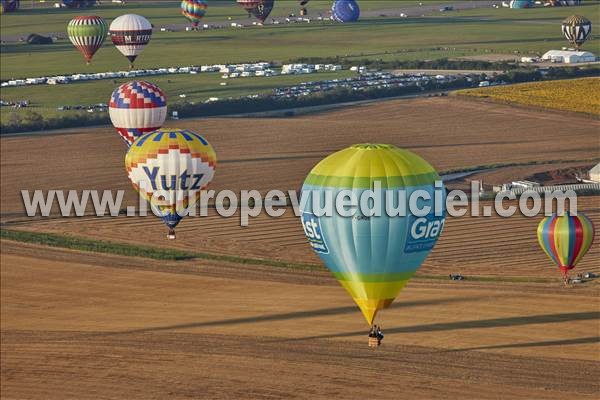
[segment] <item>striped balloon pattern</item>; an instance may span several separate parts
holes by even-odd
[[[108,27],[106,23],[101,17],[95,16],[77,16],[70,21],[67,28],[68,37],[73,44],[82,54],[89,65],[94,55],[102,45],[108,33]]]
[[[332,6],[332,16],[335,21],[342,22],[354,22],[359,20],[360,14],[360,9],[358,3],[354,0],[335,0]]]
[[[562,30],[563,34],[570,44],[574,46],[578,49],[583,45],[589,36],[592,30],[592,24],[590,20],[582,16],[577,15],[573,15],[564,20],[562,24]]]
[[[217,160],[216,155],[212,147],[206,139],[200,135],[191,131],[173,128],[161,130],[147,134],[139,138],[132,144],[125,157],[125,165],[128,176],[136,190],[144,198],[149,201],[154,211],[160,215],[163,221],[174,236],[174,229],[186,214],[189,207],[194,206],[200,196],[200,191],[205,189],[214,177]]]
[[[167,102],[166,97],[160,88],[153,84],[145,81],[131,81],[120,86],[114,90],[109,101],[109,114],[113,125],[121,137],[129,146],[139,137],[146,133],[154,131],[161,128],[166,118],[167,110]]]
[[[592,244],[594,239],[594,227],[591,221],[584,214],[580,213],[577,216],[567,213],[561,216],[555,214],[549,217],[544,218],[539,224],[537,232],[538,241],[541,247],[548,256],[560,269],[565,276],[569,270],[574,268],[581,260]]]
[[[415,154],[391,145],[375,144],[363,144],[352,146],[328,156],[314,167],[304,182],[300,205],[302,226],[310,245],[359,307],[368,324],[372,324],[378,311],[389,306],[421,265],[434,246],[441,234],[445,223],[445,192],[439,176],[432,166]],[[339,196],[354,196],[357,201],[369,194],[374,194],[372,207],[379,205],[382,212],[378,216],[369,214],[369,210],[354,206],[355,214],[344,214],[337,208],[340,203],[328,214],[321,211],[328,197],[334,201]],[[408,205],[411,194],[420,189],[430,196],[430,200],[423,200],[421,207],[431,207],[421,215],[412,214]],[[406,213],[395,214],[386,212],[386,205],[405,206]],[[436,180],[439,200],[436,207]],[[373,190],[375,184],[380,184],[381,190]]]
[[[128,14],[117,17],[110,25],[109,32],[113,43],[117,48],[130,62],[132,67],[135,60],[145,47],[150,41],[152,34],[152,26],[146,18],[135,14]]]
[[[181,11],[183,16],[189,20],[194,28],[198,27],[199,23],[206,13],[207,8],[208,6],[206,0],[183,0],[181,3]]]

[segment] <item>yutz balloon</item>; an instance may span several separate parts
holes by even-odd
[[[187,209],[194,206],[200,196],[201,191],[205,189],[214,177],[217,159],[213,148],[205,138],[191,131],[173,128],[160,130],[145,135],[137,139],[130,148],[125,157],[125,165],[128,176],[134,187],[142,197],[149,201],[154,211],[159,214],[169,229],[168,238],[175,239],[174,229],[187,213]]]
[[[391,304],[426,258],[442,233],[445,222],[445,192],[439,176],[432,166],[415,154],[392,145],[378,144],[359,144],[334,153],[317,164],[308,175],[302,188],[301,207],[303,228],[311,246],[339,282],[347,291],[359,307],[368,323],[372,325],[378,312]],[[430,198],[417,201],[416,206],[424,212],[412,214],[410,204],[411,196],[420,195]],[[328,196],[336,205],[329,214],[322,215],[321,209],[326,205]],[[340,209],[340,197],[357,200],[360,204],[348,205]],[[363,196],[374,196],[363,205]],[[396,214],[392,208],[399,210]]]
[[[549,217],[545,217],[539,224],[537,232],[538,241],[542,249],[548,256],[558,267],[566,278],[568,276],[568,272],[576,266],[581,260],[593,243],[595,233],[593,224],[584,214],[580,213],[576,216],[566,213],[560,216],[555,214]]]

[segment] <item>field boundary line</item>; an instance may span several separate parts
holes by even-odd
[[[108,254],[122,256],[147,258],[156,260],[177,261],[207,260],[211,261],[260,266],[273,267],[283,269],[311,271],[326,271],[323,267],[317,264],[300,263],[217,254],[146,246],[112,242],[103,240],[95,240],[74,236],[62,235],[53,233],[33,232],[0,228],[0,239],[18,242],[79,251]],[[548,278],[499,276],[468,276],[468,282],[493,283],[504,283],[547,284],[556,281]],[[448,275],[434,275],[418,274],[412,279],[419,281],[427,280],[448,281]]]

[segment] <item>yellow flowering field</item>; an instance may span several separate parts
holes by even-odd
[[[553,109],[586,113],[600,116],[600,78],[587,78],[528,83],[513,85],[461,90],[457,94],[500,101]]]

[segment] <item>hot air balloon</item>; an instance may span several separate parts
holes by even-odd
[[[254,15],[262,24],[266,20],[271,13],[273,8],[274,8],[274,0],[262,0],[258,6],[251,11],[252,15]]]
[[[328,156],[314,167],[306,179],[302,188],[301,207],[301,219],[305,234],[311,246],[339,282],[355,301],[369,325],[373,324],[377,313],[391,304],[431,251],[443,230],[445,219],[445,193],[439,176],[432,166],[415,154],[392,145],[372,144],[362,144],[352,146]],[[330,214],[318,215],[328,196],[334,200],[339,196],[354,196],[358,203],[370,192],[373,196],[372,207],[380,206],[380,216],[370,215],[368,210],[347,204],[347,208],[357,211],[354,215],[340,213],[338,202]],[[411,213],[409,205],[410,196],[419,189],[430,195],[430,200],[424,200],[419,207],[425,212],[421,215]],[[394,216],[394,212],[386,212],[390,206],[399,208],[405,206],[407,212]],[[372,190],[378,183],[381,187],[380,191]],[[435,197],[441,197],[440,201],[434,204]],[[440,181],[436,192],[435,181]],[[430,206],[429,211],[422,208]]]
[[[130,68],[133,68],[133,63],[137,57],[149,42],[152,34],[152,26],[146,18],[135,14],[125,14],[115,19],[111,24],[109,30],[111,37],[113,43],[117,48],[130,62]]]
[[[247,11],[249,16],[252,14],[252,10],[256,8],[262,1],[263,0],[236,0],[237,4]]]
[[[159,214],[169,229],[168,238],[175,239],[174,229],[186,214],[188,209],[194,206],[200,195],[200,191],[205,189],[213,178],[216,166],[216,155],[212,147],[205,138],[191,131],[178,129],[164,129],[144,135],[136,140],[132,145],[126,155],[125,164],[128,176],[134,187],[142,197],[149,201],[154,211]]]
[[[63,0],[62,2],[63,6],[67,7],[68,8],[80,8],[91,7],[95,5],[96,4],[96,0]]]
[[[263,23],[267,19],[271,12],[274,6],[274,0],[237,0],[237,3],[249,13],[249,15],[253,15],[255,17]]]
[[[336,0],[332,6],[332,15],[333,19],[339,22],[354,22],[358,20],[360,16],[360,9],[358,3],[354,0]]]
[[[529,8],[533,7],[533,0],[511,0],[509,4],[510,8],[514,9],[518,9]]]
[[[563,34],[570,44],[574,45],[578,49],[581,47],[589,36],[592,30],[592,25],[591,21],[586,18],[582,16],[576,15],[572,15],[563,21],[562,26],[562,30]]]
[[[192,24],[192,28],[197,28],[201,20],[205,14],[208,6],[206,0],[183,0],[181,3],[181,11],[184,17],[188,19]]]
[[[154,84],[144,81],[131,81],[120,86],[113,92],[109,101],[109,113],[112,124],[125,142],[129,146],[139,137],[146,133],[154,131],[161,128],[166,118],[167,110],[167,103],[165,94]]]
[[[537,232],[538,241],[543,250],[558,267],[562,272],[566,283],[568,280],[568,271],[574,268],[591,246],[594,238],[594,227],[592,223],[584,214],[580,213],[576,216],[567,213],[561,216],[555,214],[549,217],[545,217],[539,224]]]
[[[300,7],[301,7],[300,11],[300,15],[302,16],[306,16],[308,13],[308,11],[306,5],[311,1],[309,0],[300,0],[299,3]]]
[[[554,6],[576,6],[581,4],[581,0],[551,0],[546,3],[543,5]]]
[[[90,64],[93,56],[102,45],[106,37],[108,31],[108,27],[106,23],[101,17],[95,16],[77,16],[70,21],[67,28],[67,32],[70,40],[77,49],[82,53],[86,60],[87,64]]]
[[[20,1],[18,0],[1,0],[0,5],[0,14],[8,13],[16,11],[20,6]]]

